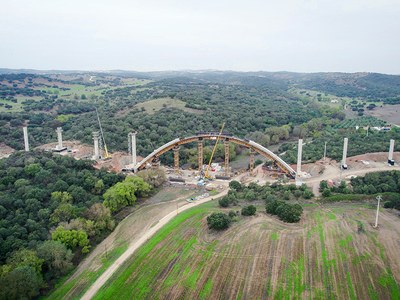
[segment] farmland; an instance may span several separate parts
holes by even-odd
[[[398,299],[400,295],[399,283],[400,275],[400,263],[397,256],[395,244],[400,235],[400,220],[388,210],[381,213],[381,226],[378,231],[369,226],[374,219],[374,210],[363,204],[327,204],[323,206],[312,204],[305,206],[305,214],[300,224],[287,224],[265,214],[260,205],[256,217],[243,217],[224,232],[214,232],[207,229],[205,218],[212,211],[220,210],[215,202],[211,202],[182,213],[165,226],[127,261],[97,294],[95,299],[130,299],[133,295],[141,299],[150,297],[158,299],[166,298],[183,299],[191,298],[210,299],[252,299],[267,298],[286,299],[299,298],[322,299],[332,298],[343,299]],[[358,222],[362,222],[365,231],[358,233]]]

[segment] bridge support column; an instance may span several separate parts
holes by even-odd
[[[179,146],[175,146],[173,149],[174,159],[174,168],[176,173],[180,172],[179,171],[179,152],[180,148]]]
[[[250,150],[250,155],[249,172],[251,176],[252,176],[256,175],[254,173],[255,157],[254,159],[255,151],[252,147]]]
[[[201,173],[202,170],[203,164],[203,141],[204,140],[200,139],[198,141],[198,169]]]
[[[348,138],[344,138],[343,155],[342,159],[342,163],[341,168],[343,169],[347,169],[346,159],[347,157],[348,142]]]
[[[23,126],[23,131],[24,141],[25,151],[28,152],[29,150],[28,132],[28,128],[25,126],[24,128]]]
[[[224,161],[224,170],[225,176],[229,176],[229,162],[230,156],[229,158],[230,152],[230,146],[229,141],[227,138],[224,142],[224,148],[225,152]]]
[[[159,168],[160,166],[160,161],[158,157],[156,157],[152,160],[151,164],[151,167],[154,168]]]
[[[302,153],[303,139],[299,139],[298,142],[298,150],[297,163],[297,167],[296,171],[297,177],[300,176],[301,170],[302,157]]]
[[[94,149],[94,152],[93,159],[96,160],[100,158],[99,143],[99,141],[100,137],[99,132],[93,132]]]
[[[390,165],[394,165],[393,155],[394,149],[394,145],[395,141],[396,140],[392,139],[390,141],[389,153],[388,158],[388,162]]]

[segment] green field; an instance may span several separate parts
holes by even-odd
[[[280,299],[400,299],[399,278],[399,262],[396,250],[390,249],[391,239],[400,237],[400,221],[389,213],[382,212],[381,226],[386,228],[385,234],[379,233],[366,223],[374,217],[374,211],[353,203],[351,212],[343,205],[307,206],[305,220],[298,224],[285,224],[261,212],[255,217],[243,217],[224,232],[212,232],[207,229],[205,219],[211,211],[220,210],[214,201],[182,213],[169,223],[133,255],[102,288],[96,295],[95,299],[190,299],[259,299],[263,298]],[[365,223],[366,233],[357,233],[357,223],[360,219]]]
[[[137,104],[137,105],[134,106],[139,109],[143,109],[149,114],[153,114],[159,111],[164,108],[174,108],[191,113],[201,114],[204,112],[203,111],[185,107],[186,103],[183,101],[178,99],[166,98],[159,98],[157,99],[151,100]]]

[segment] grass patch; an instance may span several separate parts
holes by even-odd
[[[144,298],[149,297],[151,293],[150,284],[160,271],[168,267],[168,262],[172,262],[178,256],[183,257],[188,256],[190,248],[197,242],[195,238],[186,241],[180,236],[173,240],[174,249],[178,248],[178,251],[171,251],[172,255],[167,258],[162,257],[155,263],[153,268],[137,273],[134,282],[131,277],[139,270],[148,257],[151,257],[151,252],[158,249],[160,243],[166,240],[169,235],[180,225],[184,223],[190,219],[190,226],[193,223],[199,223],[208,209],[216,204],[209,202],[183,212],[170,221],[163,227],[126,262],[99,291],[93,299],[127,299],[134,295],[138,298]],[[172,278],[166,278],[163,285],[173,284],[179,277],[181,267],[179,264],[175,264],[170,274],[177,274]],[[197,278],[198,274],[195,270],[190,276],[187,283],[191,286]]]
[[[70,299],[79,299],[90,287],[110,266],[115,260],[125,252],[128,247],[128,243],[125,243],[117,247],[116,247],[109,252],[103,254],[101,258],[100,258],[102,265],[98,270],[92,272],[92,271],[87,270],[83,272],[77,277],[69,282],[64,284],[67,278],[62,282],[56,290],[47,297],[43,299],[52,300],[61,299],[65,297],[73,288],[77,286],[77,294],[71,295]],[[82,285],[84,288],[79,289]]]
[[[174,108],[182,110],[186,112],[198,114],[202,114],[204,112],[203,111],[186,107],[186,102],[182,101],[183,100],[168,98],[169,97],[165,98],[159,98],[136,104],[135,107],[139,109],[140,110],[144,110],[146,113],[151,115],[159,111],[164,108]]]

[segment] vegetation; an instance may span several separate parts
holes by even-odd
[[[228,228],[231,222],[231,218],[227,214],[219,212],[217,213],[213,213],[207,217],[207,223],[209,228],[212,229],[219,230],[223,230]]]
[[[250,216],[255,215],[256,211],[256,207],[253,205],[250,205],[243,207],[241,211],[241,214],[244,216]]]
[[[390,139],[400,140],[400,128],[395,127],[388,131],[378,131],[371,129],[368,132],[363,129],[328,129],[323,131],[319,136],[315,137],[312,141],[305,144],[302,153],[304,162],[313,162],[323,158],[325,141],[327,144],[327,157],[340,161],[343,150],[343,140],[346,136],[349,140],[348,145],[348,157],[373,152],[387,152],[389,148],[389,143]],[[297,159],[297,144],[293,143],[294,144],[283,144],[278,151],[286,153],[281,156],[287,163],[295,163]],[[395,145],[395,151],[400,151],[400,146],[397,142]]]
[[[298,204],[289,204],[282,201],[276,200],[274,200],[266,204],[266,212],[273,215],[278,215],[279,219],[285,222],[292,223],[299,222],[303,211],[303,208]]]
[[[197,299],[235,299],[240,298],[257,299],[266,296],[273,299],[327,299],[332,296],[339,298],[349,298],[350,293],[358,299],[395,299],[400,291],[394,275],[397,255],[396,251],[390,251],[386,243],[393,237],[390,235],[384,244],[380,238],[378,243],[376,231],[365,225],[366,234],[357,234],[357,219],[371,217],[374,212],[360,205],[353,205],[351,210],[338,205],[306,206],[307,217],[302,224],[282,225],[279,221],[260,217],[255,225],[246,217],[239,223],[225,231],[210,233],[204,220],[207,215],[219,210],[217,202],[210,202],[181,213],[158,232],[132,255],[129,259],[99,291],[93,299],[106,299],[110,298],[129,299],[134,295],[138,298],[154,298],[161,299],[169,297],[181,299],[190,295]],[[391,234],[397,233],[388,221],[383,220]],[[345,211],[347,218],[341,218]],[[262,256],[253,254],[262,252]]]
[[[326,181],[320,181],[320,190],[323,196],[327,198],[326,200],[333,201],[362,200],[374,198],[379,193],[383,198],[385,208],[394,208],[400,210],[400,171],[385,171],[381,172],[377,172],[369,173],[362,177],[352,178],[348,187],[346,183],[347,182],[343,181],[338,185],[333,185],[329,187]],[[345,196],[340,194],[351,194],[351,196]]]
[[[18,282],[10,283],[16,278],[25,278],[26,288],[31,288],[21,293],[21,297],[31,298],[39,293],[40,289],[53,285],[56,279],[73,269],[73,262],[78,263],[84,254],[90,251],[91,246],[102,240],[116,225],[111,213],[127,205],[132,205],[138,197],[146,197],[153,187],[138,176],[127,177],[102,170],[97,170],[92,167],[92,162],[65,157],[44,152],[17,152],[8,158],[0,160],[0,287],[6,286],[3,291],[5,299],[15,299],[12,289],[18,289]],[[159,171],[141,174],[151,183],[158,184],[163,180],[153,178]],[[34,269],[35,277],[30,268]]]

